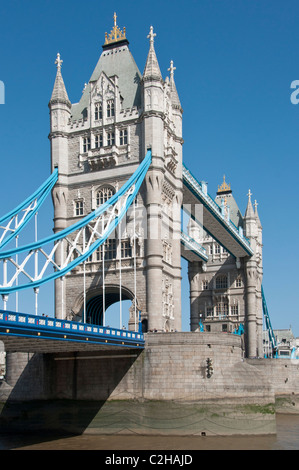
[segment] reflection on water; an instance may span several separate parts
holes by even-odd
[[[277,416],[277,434],[272,436],[231,436],[223,437],[217,436],[213,437],[191,436],[186,436],[176,437],[128,435],[94,435],[86,434],[78,436],[66,437],[28,436],[0,436],[0,450],[8,449],[37,450],[299,450],[299,415],[283,415],[281,414]]]

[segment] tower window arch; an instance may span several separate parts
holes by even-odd
[[[96,203],[97,207],[100,206],[106,202],[115,194],[115,190],[113,187],[109,186],[104,186],[99,189],[96,194]]]

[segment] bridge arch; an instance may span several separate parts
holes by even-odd
[[[130,309],[133,311],[133,315],[130,315],[129,324],[134,325],[135,321],[134,314],[134,303],[135,295],[130,289],[123,285],[121,291],[121,297],[120,294],[120,286],[115,284],[106,284],[104,293],[102,287],[103,286],[91,289],[86,293],[86,322],[96,325],[103,325],[103,314],[104,302],[105,304],[105,313],[114,304],[126,301],[131,301],[131,305]],[[82,292],[77,298],[73,309],[73,313],[78,320],[83,320],[84,314],[84,297]],[[109,311],[105,318],[105,324],[112,326],[109,322]],[[137,315],[137,328],[138,326],[138,321],[139,303],[137,297],[137,309],[136,307]],[[105,303],[103,300],[103,295],[105,295]]]

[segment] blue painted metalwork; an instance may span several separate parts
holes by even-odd
[[[250,242],[243,234],[242,230],[240,231],[231,220],[225,217],[221,208],[208,193],[204,189],[202,185],[190,172],[184,164],[183,167],[183,180],[184,184],[204,206],[218,221],[230,234],[242,247],[248,255],[252,256],[253,252],[250,246]],[[208,232],[208,228],[204,226],[205,230]],[[214,233],[212,236],[216,239]],[[221,241],[217,240],[220,244],[221,244]]]
[[[244,325],[242,324],[240,324],[238,328],[237,327],[233,333],[237,335],[238,335],[242,336],[240,335],[244,334]]]
[[[2,226],[6,223],[6,227],[1,227],[4,231],[0,238],[0,248],[2,249],[14,238],[15,238],[37,212],[52,189],[57,181],[58,177],[58,169],[55,169],[51,175],[32,195],[10,212],[0,218],[0,226]],[[17,222],[17,216],[22,213],[21,221]],[[10,228],[14,219],[15,221],[15,228]]]
[[[141,331],[137,332],[112,328],[84,323],[74,322],[59,319],[14,312],[10,311],[0,310],[0,336],[24,338],[35,338],[41,340],[57,340],[69,342],[78,342],[83,343],[127,347],[140,349],[144,348],[144,336]]]
[[[271,345],[272,349],[273,357],[277,357],[277,344],[275,336],[272,327],[270,319],[266,302],[265,294],[264,293],[263,286],[261,286],[262,301],[263,311],[264,316],[267,330],[268,332],[269,338]]]
[[[106,213],[112,206],[116,206],[121,197],[127,194],[127,198],[125,204],[115,216],[109,226],[105,231],[104,236],[99,237],[84,253],[80,255],[63,267],[56,266],[56,270],[51,274],[35,280],[31,278],[26,284],[11,285],[3,284],[0,288],[0,293],[3,295],[29,288],[39,287],[45,283],[64,276],[74,268],[89,258],[94,251],[106,241],[109,236],[116,228],[129,209],[137,194],[143,181],[151,162],[151,150],[148,150],[147,154],[142,162],[134,173],[118,192],[102,205],[94,211],[71,226],[53,235],[36,242],[20,247],[0,253],[0,259],[4,261],[9,260],[18,253],[28,252],[29,254],[37,250],[42,250],[44,246],[63,240],[69,235],[86,226],[95,219]]]

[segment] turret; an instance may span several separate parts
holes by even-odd
[[[262,347],[262,319],[261,296],[261,287],[263,271],[262,268],[262,255],[261,232],[261,226],[259,218],[257,214],[257,209],[254,211],[251,200],[252,193],[249,189],[248,198],[248,202],[244,218],[244,228],[246,237],[249,239],[254,254],[246,260],[245,266],[246,272],[246,325],[245,332],[247,356],[250,357],[262,356],[263,352]]]
[[[57,166],[59,176],[56,184],[52,192],[52,196],[54,207],[54,231],[55,233],[64,229],[67,225],[67,213],[68,185],[67,181],[68,177],[68,123],[71,113],[71,103],[68,97],[61,73],[61,69],[62,61],[58,52],[55,63],[57,67],[57,73],[51,98],[49,103],[50,115],[50,132],[49,137],[51,144],[51,162],[52,172]],[[64,306],[65,304],[65,293],[62,287],[64,283],[64,278],[55,280],[55,315],[59,318],[65,318]],[[56,261],[59,265],[61,253],[56,253]]]
[[[68,123],[71,113],[71,103],[68,97],[61,72],[61,66],[63,62],[58,52],[55,63],[57,67],[57,73],[51,98],[49,103],[50,115],[50,133],[49,138],[51,142],[51,152],[52,172],[55,167],[58,167],[60,173],[68,174],[68,151],[67,128]]]

